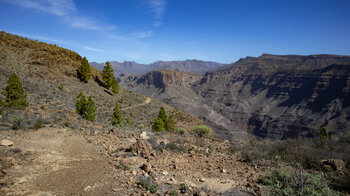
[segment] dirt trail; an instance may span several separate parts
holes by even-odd
[[[132,106],[121,109],[122,111],[131,109],[137,107],[145,105],[150,103],[151,102],[151,98],[147,97],[146,98],[146,99],[144,103]]]
[[[104,157],[100,153],[96,146],[90,145],[84,137],[64,129],[46,128],[37,131],[23,132],[17,133],[13,139],[16,147],[20,148],[25,152],[29,152],[32,157],[32,161],[25,164],[17,164],[7,172],[9,179],[15,183],[4,191],[9,195],[103,195],[116,194],[112,192],[113,182],[113,170]]]

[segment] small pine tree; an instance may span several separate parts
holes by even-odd
[[[113,78],[112,91],[117,94],[119,94],[119,85],[115,77],[113,75]]]
[[[107,61],[105,66],[104,67],[102,71],[103,75],[103,80],[107,88],[109,88],[113,85],[114,81],[113,83],[114,74],[113,71],[114,71],[112,67],[108,61]]]
[[[90,95],[87,101],[86,112],[86,120],[93,121],[97,120],[96,119],[97,111],[96,113],[97,108],[94,101]]]
[[[24,91],[22,84],[19,78],[16,74],[12,74],[13,75],[10,75],[7,84],[8,82],[8,85],[2,93],[5,97],[5,101],[6,103],[4,104],[6,107],[18,109],[22,109],[26,107],[28,107],[27,95],[26,94]]]
[[[124,103],[124,100],[123,95],[120,99],[120,103]]]
[[[164,107],[161,107],[158,117],[161,118],[165,123],[167,121],[167,117],[166,112]]]
[[[112,91],[117,94],[119,93],[119,85],[114,75],[114,71],[110,63],[107,61],[105,66],[104,67],[102,71],[103,76],[102,77],[105,84],[106,88],[112,88]]]
[[[170,116],[167,120],[166,124],[165,122],[165,127],[166,131],[173,133],[175,131],[176,127],[176,122],[173,116]]]
[[[120,105],[116,104],[113,111],[112,118],[112,125],[114,126],[121,125],[123,121],[122,112],[119,108],[119,106]]]
[[[125,119],[127,124],[131,127],[133,126],[133,123],[129,115],[126,119]]]
[[[152,124],[152,131],[158,132],[162,132],[165,131],[165,125],[163,120],[159,117],[158,117],[156,118],[155,118],[153,123]]]
[[[5,108],[4,105],[5,105],[1,98],[0,99],[0,115],[1,115]]]
[[[91,69],[90,64],[89,64],[87,59],[85,58],[87,57],[84,57],[81,62],[81,66],[79,70],[78,71],[79,74],[78,75],[81,81],[85,82],[86,84],[88,81],[91,77]]]
[[[80,115],[85,119],[91,121],[95,121],[96,119],[96,112],[97,108],[91,96],[90,95],[88,99],[86,99],[85,95],[81,92],[80,92],[77,97],[78,99],[76,103],[76,112]]]

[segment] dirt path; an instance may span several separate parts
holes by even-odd
[[[145,105],[150,103],[151,102],[151,98],[147,97],[146,98],[146,99],[144,103],[132,106],[121,109],[122,111],[131,109],[137,107]]]
[[[112,189],[114,181],[113,179],[114,171],[104,158],[100,153],[96,146],[90,145],[84,137],[64,129],[46,128],[37,131],[21,132],[13,136],[14,146],[21,148],[23,152],[30,152],[28,156],[33,160],[22,164],[17,164],[11,169],[7,171],[8,177],[14,184],[8,187],[5,191],[9,195],[108,195],[113,194]]]

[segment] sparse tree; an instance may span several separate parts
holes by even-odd
[[[28,107],[27,95],[26,94],[24,91],[22,84],[19,78],[16,74],[11,74],[13,75],[10,75],[7,84],[8,82],[8,85],[2,93],[5,97],[5,104],[2,104],[6,107],[18,109],[22,109],[26,107]]]
[[[161,107],[160,110],[158,117],[162,119],[164,123],[165,122],[167,121],[167,117],[166,112],[164,107]]]
[[[86,99],[85,95],[81,92],[80,92],[77,97],[78,99],[76,103],[76,112],[80,115],[85,119],[91,121],[95,121],[96,119],[96,112],[97,108],[94,101],[90,95],[88,99]]]
[[[112,125],[114,126],[121,125],[123,121],[122,112],[119,108],[119,106],[120,105],[116,104],[113,111],[112,118]]]
[[[81,66],[79,70],[78,71],[79,74],[78,75],[81,81],[85,82],[86,84],[88,81],[91,77],[91,69],[90,64],[89,64],[87,59],[85,58],[87,57],[84,57],[81,62]]]
[[[112,91],[117,94],[119,94],[119,85],[115,77],[113,75],[113,78]]]

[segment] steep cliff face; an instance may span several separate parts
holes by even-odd
[[[152,72],[139,77],[134,77],[131,83],[125,81],[124,85],[131,87],[136,92],[161,99],[167,103],[184,110],[202,119],[208,124],[214,127],[218,134],[226,138],[232,139],[252,134],[258,137],[281,139],[291,137],[295,137],[295,133],[289,133],[287,126],[296,120],[302,124],[302,135],[312,137],[320,126],[327,126],[331,132],[343,131],[350,127],[350,56],[322,55],[299,56],[295,55],[273,55],[265,54],[257,58],[249,57],[242,59],[231,65],[206,73],[202,78],[194,77],[189,81],[189,77],[180,77],[179,73],[183,76],[185,72],[178,72],[172,71],[170,75],[165,72]]]
[[[278,56],[265,54],[257,58],[251,58],[242,59],[231,66],[223,69],[207,73],[194,87],[197,94],[204,98],[207,104],[231,121],[232,125],[248,131],[259,137],[280,138],[284,138],[293,134],[288,133],[287,124],[294,120],[300,121],[305,135],[312,136],[312,130],[316,129],[321,126],[326,126],[332,131],[341,131],[350,126],[349,120],[350,116],[350,94],[349,90],[350,84],[350,57],[346,56],[322,55],[300,56]]]

